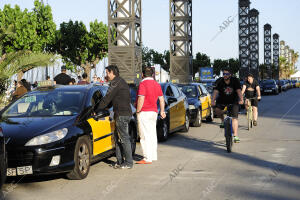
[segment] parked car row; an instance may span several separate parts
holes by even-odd
[[[69,179],[84,179],[88,175],[91,164],[97,161],[114,155],[115,149],[113,133],[115,128],[112,109],[101,111],[95,114],[95,110],[102,97],[106,94],[108,87],[103,85],[91,84],[90,85],[74,86],[44,85],[26,94],[3,109],[0,113],[0,181],[1,186],[6,176],[38,175],[42,174],[65,173]],[[211,94],[203,84],[199,83],[180,84],[162,83],[161,86],[165,100],[165,109],[167,117],[163,120],[158,114],[157,123],[157,136],[159,141],[166,141],[171,133],[178,131],[188,132],[191,125],[197,127],[201,126],[203,120],[210,122],[214,120],[214,115],[211,103]],[[261,84],[263,93],[271,92],[277,94],[292,87],[299,87],[299,82],[280,80],[277,85],[276,80],[263,80]],[[129,125],[129,131],[134,155],[138,138],[137,122],[135,106],[137,87],[130,85],[133,116]]]
[[[279,80],[269,79],[267,80],[262,80],[259,82],[262,94],[273,94],[277,95],[281,92],[286,91],[292,88],[296,88],[297,86],[297,82],[299,81],[293,80]]]

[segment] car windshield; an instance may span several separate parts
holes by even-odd
[[[197,97],[197,90],[196,86],[191,85],[188,85],[184,86],[179,86],[179,87],[184,94],[189,98],[193,98]]]
[[[268,85],[274,85],[274,80],[267,80],[263,81],[263,84]]]
[[[62,116],[69,116],[78,114],[83,106],[82,102],[84,97],[84,93],[77,91],[58,91],[52,90],[54,91],[37,92],[33,93],[29,93],[19,99],[15,102],[3,113],[2,117],[41,117]]]

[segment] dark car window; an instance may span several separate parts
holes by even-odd
[[[194,98],[197,97],[197,87],[193,85],[186,85],[181,87],[182,89],[181,88],[182,92],[186,95],[186,97],[190,98]]]
[[[166,96],[174,97],[174,94],[170,86],[168,86],[166,92]]]
[[[267,85],[274,85],[275,84],[274,80],[266,80],[262,82],[264,83],[262,84]]]
[[[176,86],[172,85],[171,86],[172,90],[175,98],[177,98],[181,95],[180,94]]]
[[[85,93],[78,91],[44,91],[46,92],[33,93],[29,93],[22,97],[15,102],[3,113],[2,117],[33,117],[54,116],[67,116],[74,115],[79,113],[81,109],[83,104],[82,102],[84,98]]]
[[[93,96],[92,96],[90,104],[91,106],[96,108],[96,106],[97,108],[99,104],[101,99],[102,99],[102,95],[100,91],[98,90],[95,92],[94,92]]]
[[[203,93],[199,85],[197,87],[200,95],[200,97]]]
[[[204,86],[202,85],[200,85],[202,91],[206,96],[208,93],[208,92]]]

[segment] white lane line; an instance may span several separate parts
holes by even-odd
[[[300,101],[299,99],[298,102],[297,102],[283,115],[278,122],[277,125],[279,125],[279,124],[286,116],[288,114],[297,106],[298,103],[299,105]]]

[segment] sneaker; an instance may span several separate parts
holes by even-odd
[[[152,162],[149,162],[145,160],[139,160],[141,161],[137,161],[136,164],[152,164]]]
[[[234,141],[235,143],[239,143],[240,141],[239,137],[238,136],[234,136]]]
[[[122,165],[120,165],[116,163],[116,164],[113,165],[113,168],[116,169],[120,169]]]
[[[224,123],[223,121],[220,125],[220,128],[224,128]]]
[[[253,121],[253,125],[256,126],[257,126],[257,121]]]
[[[122,166],[121,164],[121,169],[132,169],[133,167],[134,166],[130,165],[123,164]]]

